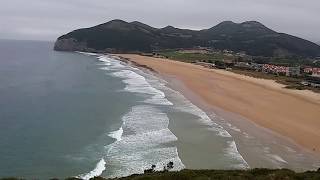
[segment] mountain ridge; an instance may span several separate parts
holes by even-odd
[[[205,47],[209,47],[222,50],[227,49],[239,52],[245,52],[250,55],[259,56],[290,56],[313,57],[320,56],[320,46],[312,42],[284,33],[279,33],[265,26],[261,23],[257,21],[247,21],[240,23],[235,23],[231,21],[224,21],[208,29],[198,30],[181,29],[172,26],[168,26],[161,28],[156,28],[137,21],[129,22],[117,19],[88,28],[78,29],[61,36],[57,40],[55,44],[54,49],[58,51],[78,51],[111,52],[148,52],[166,49],[189,48],[200,46]]]

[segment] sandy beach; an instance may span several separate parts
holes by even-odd
[[[282,85],[270,80],[258,79],[221,70],[209,69],[197,65],[164,59],[141,56],[137,55],[121,54],[120,57],[128,58],[132,61],[141,65],[151,68],[162,76],[172,77],[182,82],[185,87],[207,105],[207,109],[214,107],[233,113],[251,121],[258,125],[274,132],[291,140],[301,146],[306,148],[311,151],[319,153],[320,149],[320,95],[309,91],[301,91],[286,89]],[[183,94],[187,97],[191,95]]]

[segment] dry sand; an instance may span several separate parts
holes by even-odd
[[[203,101],[210,106],[217,107],[222,109],[242,116],[261,126],[269,129],[292,140],[298,144],[312,151],[320,152],[320,94],[315,93],[308,91],[302,91],[286,89],[282,85],[270,80],[258,79],[221,70],[208,69],[197,65],[164,59],[141,56],[137,55],[121,54],[120,56],[127,58],[136,63],[147,66],[164,76],[171,76],[183,82],[184,86],[199,97]],[[189,95],[183,94],[187,97]]]

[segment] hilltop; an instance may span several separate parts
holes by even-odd
[[[75,30],[60,37],[56,41],[54,49],[58,51],[78,51],[101,52],[149,52],[167,49],[188,48],[199,46],[223,50],[226,49],[238,52],[245,52],[250,55],[259,56],[282,56],[316,57],[320,55],[320,46],[312,42],[293,36],[283,33],[279,33],[268,28],[259,22],[253,21],[249,21],[241,23],[235,23],[231,21],[225,21],[211,28],[197,31],[195,30],[181,29],[170,26],[162,28],[155,28],[137,21],[132,22],[128,22],[120,20],[114,20],[92,27]]]

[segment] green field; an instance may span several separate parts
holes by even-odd
[[[170,59],[175,60],[192,63],[194,63],[198,61],[205,62],[210,62],[212,63],[216,61],[221,61],[224,59],[233,59],[233,57],[228,57],[222,54],[217,53],[215,54],[209,54],[191,53],[184,53],[176,51],[165,51],[160,53],[158,53],[162,56],[166,57]]]

